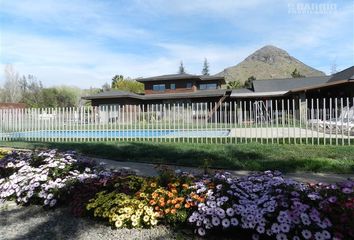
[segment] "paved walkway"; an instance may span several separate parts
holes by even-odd
[[[106,163],[107,168],[127,169],[136,172],[137,175],[148,176],[157,176],[158,174],[156,168],[157,165],[153,164],[146,163],[128,162],[123,162],[106,159],[96,158],[89,157],[90,159]],[[298,181],[314,183],[320,182],[329,183],[333,183],[345,180],[349,178],[354,179],[354,174],[340,174],[322,173],[300,172],[298,173],[289,173],[284,175],[288,177]],[[178,170],[189,172],[193,174],[200,173],[204,170],[198,168],[186,167],[170,165],[168,167],[174,170]],[[237,176],[243,176],[247,175],[251,173],[250,171],[236,171],[231,170],[227,171]]]

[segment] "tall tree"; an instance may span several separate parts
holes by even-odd
[[[204,60],[202,72],[202,75],[208,76],[210,75],[209,70],[209,64],[206,57],[205,59],[204,59]]]
[[[41,81],[37,80],[37,78],[33,75],[28,75],[27,77],[23,76],[20,81],[21,88],[22,94],[22,98],[21,102],[26,103],[27,106],[32,107],[40,107],[43,102],[43,93],[42,95],[43,87]]]
[[[22,94],[19,73],[14,70],[12,65],[6,65],[4,70],[5,76],[5,82],[3,88],[3,97],[2,97],[4,102],[11,102],[15,103],[20,102],[22,98]]]
[[[179,70],[179,74],[185,74],[186,73],[185,70],[183,63],[183,61],[180,62]]]
[[[144,92],[144,85],[141,83],[140,83],[133,79],[128,78],[124,78],[124,76],[122,75],[117,75],[112,78],[112,86],[111,84],[112,89],[117,89],[119,90],[131,92],[139,94]]]
[[[103,86],[102,84],[102,91],[104,92],[112,90],[111,89],[111,85],[107,83],[106,82]]]
[[[292,71],[291,76],[294,78],[299,78],[304,77],[306,76],[302,75],[301,74],[297,69],[296,67],[293,72]]]
[[[244,86],[246,88],[252,88],[253,86],[253,81],[257,79],[252,75],[253,76],[251,76],[245,81]]]

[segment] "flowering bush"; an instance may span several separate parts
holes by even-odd
[[[318,192],[322,199],[319,203],[319,209],[329,218],[333,225],[334,235],[336,239],[354,239],[354,181],[347,181],[336,184],[319,184],[312,186],[316,192]]]
[[[14,152],[1,160],[0,169],[1,176],[0,181],[0,199],[11,200],[15,200],[21,204],[26,204],[32,202],[42,204],[46,206],[52,207],[56,205],[58,200],[66,196],[73,184],[80,181],[90,178],[97,178],[99,173],[91,169],[92,164],[88,162],[83,162],[76,159],[75,152],[58,153],[55,149],[38,153],[24,152]]]
[[[256,174],[241,178],[236,178],[228,174],[217,173],[213,178],[206,178],[201,181],[195,183],[192,187],[202,201],[195,201],[197,208],[188,219],[190,223],[194,226],[199,235],[205,235],[207,231],[218,229],[226,229],[230,228],[251,230],[253,233],[253,239],[257,239],[262,235],[267,235],[270,237],[278,239],[313,239],[330,239],[332,234],[327,230],[331,225],[329,219],[322,217],[317,209],[311,206],[311,201],[317,199],[317,195],[312,196],[305,185],[299,183],[291,180],[287,180],[281,177],[279,173],[274,173],[269,171],[262,174]]]
[[[0,200],[16,200],[18,204],[36,203],[51,207],[55,206],[57,202],[68,200],[76,217],[86,213],[107,220],[117,228],[151,227],[158,223],[174,225],[190,224],[199,235],[203,236],[210,232],[227,231],[234,231],[243,238],[256,240],[260,238],[281,240],[290,239],[294,240],[301,239],[315,240],[330,239],[354,239],[354,181],[349,180],[342,183],[326,185],[322,184],[310,185],[286,179],[278,172],[268,171],[238,178],[224,172],[219,172],[214,175],[194,176],[184,173],[176,173],[165,167],[159,167],[159,177],[142,177],[123,170],[105,170],[99,165],[79,159],[75,152],[60,153],[55,150],[39,152],[12,152],[0,159]],[[243,233],[251,233],[245,237]]]
[[[185,197],[189,194],[189,185],[185,183],[181,184],[178,181],[173,183],[169,183],[167,187],[159,187],[150,194],[144,194],[138,193],[139,197],[143,196],[142,199],[146,199],[148,201],[149,205],[153,207],[154,211],[156,212],[160,219],[172,224],[179,223],[184,223],[186,220],[188,215],[188,211],[193,204],[191,201],[187,201]],[[152,182],[152,187],[156,187],[156,183]]]
[[[103,191],[98,193],[94,199],[90,200],[87,206],[87,210],[92,210],[95,217],[108,218],[109,222],[118,228],[126,227],[130,228],[147,227],[153,226],[157,224],[157,214],[153,210],[153,208],[148,205],[146,201],[137,199],[131,196],[121,193],[112,192],[108,193],[105,191]]]
[[[72,213],[76,216],[81,216],[85,215],[86,211],[86,206],[90,199],[94,198],[97,193],[104,190],[109,191],[118,188],[122,192],[128,193],[135,184],[130,181],[135,177],[133,172],[127,170],[121,169],[123,170],[116,170],[108,172],[104,174],[100,174],[97,178],[88,178],[83,181],[76,184],[71,191],[71,196],[68,201],[71,207]]]

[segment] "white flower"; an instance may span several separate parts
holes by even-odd
[[[256,229],[258,233],[263,234],[265,231],[265,227],[260,225],[259,226],[258,225]]]
[[[49,207],[53,207],[57,202],[57,200],[55,199],[53,199],[51,200],[49,205],[51,206]]]
[[[237,226],[239,222],[238,222],[237,218],[231,218],[230,221],[232,226]]]
[[[200,236],[204,236],[206,233],[205,229],[203,228],[198,228],[198,230],[197,231]]]
[[[6,167],[8,168],[12,168],[16,166],[11,162],[9,162]]]
[[[220,219],[217,217],[212,217],[212,224],[215,226],[219,226],[220,224]]]
[[[279,225],[277,223],[273,223],[271,227],[272,232],[275,233],[279,233],[280,231]]]
[[[280,230],[285,233],[289,232],[290,228],[289,224],[283,223],[281,224],[280,225]]]
[[[331,234],[326,230],[324,230],[323,229],[322,234],[325,239],[330,239],[331,238]]]
[[[287,240],[288,239],[286,235],[283,233],[279,233],[281,234],[277,234],[276,237],[277,240]]]
[[[302,236],[306,239],[310,239],[312,237],[312,233],[308,230],[302,230]]]
[[[316,232],[314,235],[316,240],[324,240],[325,239],[321,232]]]
[[[226,218],[222,220],[222,225],[224,228],[228,228],[230,225],[230,220]]]
[[[47,195],[47,199],[50,200],[55,196],[51,193]]]
[[[234,210],[231,208],[229,208],[226,210],[226,214],[230,217],[234,216]]]

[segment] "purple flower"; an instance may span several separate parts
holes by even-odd
[[[197,231],[200,236],[205,236],[206,232],[204,228],[198,228],[198,231]]]
[[[236,218],[232,218],[231,217],[230,222],[232,226],[237,226],[239,222],[238,221]]]
[[[224,228],[228,228],[230,225],[230,220],[226,218],[222,220],[222,225]]]
[[[276,237],[277,240],[287,240],[288,239],[286,235],[283,233],[279,233],[281,234],[277,234]]]
[[[308,230],[302,230],[302,232],[301,232],[303,237],[306,239],[310,239],[312,237],[312,233]]]
[[[353,190],[349,188],[346,187],[342,189],[342,192],[346,194],[349,194],[353,192]]]
[[[328,201],[331,203],[335,203],[337,201],[337,197],[336,196],[332,196],[328,198]]]

